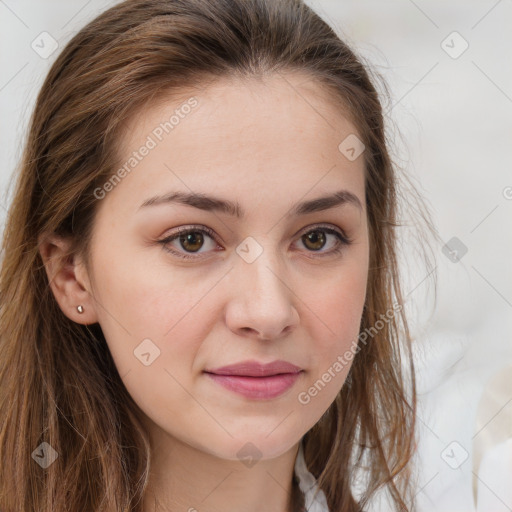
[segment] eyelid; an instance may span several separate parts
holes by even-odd
[[[170,234],[166,236],[163,240],[179,237],[183,233],[187,233],[196,231],[205,232],[213,239],[218,242],[216,233],[212,229],[207,227],[203,225],[187,225],[185,226],[181,226],[177,228]]]
[[[317,230],[326,230],[327,232],[339,234],[343,239],[347,243],[351,243],[352,239],[346,234],[344,230],[332,224],[325,224],[319,223],[321,224],[315,224],[308,226],[304,228],[298,232],[297,236],[302,236],[306,233]]]

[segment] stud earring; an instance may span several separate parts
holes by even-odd
[[[77,306],[78,313],[83,313],[84,311],[83,307],[81,306],[83,305],[78,305],[80,306]]]

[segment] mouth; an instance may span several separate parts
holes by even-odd
[[[277,360],[267,363],[261,363],[255,360],[247,360],[219,368],[203,370],[205,374],[214,381],[230,391],[251,399],[271,399],[280,396],[292,387],[304,371],[299,367],[287,361],[281,360]]]
[[[262,400],[275,398],[281,395],[291,388],[302,374],[303,370],[299,370],[292,373],[284,373],[262,376],[234,375],[235,374],[220,374],[207,372],[203,372],[214,381],[230,391],[251,399],[258,399]]]
[[[263,363],[253,360],[249,360],[247,361],[243,361],[229,365],[214,369],[208,369],[204,372],[220,375],[242,376],[253,377],[261,377],[274,376],[280,374],[291,374],[300,372],[301,368],[293,364],[283,360],[277,360],[267,363]]]

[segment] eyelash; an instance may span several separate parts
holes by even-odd
[[[157,243],[161,244],[166,251],[180,258],[187,259],[193,259],[197,260],[203,257],[194,255],[198,253],[181,253],[167,247],[171,242],[177,239],[181,236],[191,233],[205,233],[213,239],[217,244],[216,236],[212,229],[202,226],[189,226],[178,228],[175,232],[161,240],[158,240]],[[353,241],[342,232],[327,226],[321,225],[316,225],[311,228],[304,231],[298,236],[300,238],[310,232],[321,231],[334,235],[338,238],[338,242],[335,248],[327,252],[318,252],[316,257],[324,257],[340,253],[343,249],[351,244]],[[308,251],[313,253],[316,251]]]

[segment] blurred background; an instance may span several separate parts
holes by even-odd
[[[388,86],[389,99],[381,85],[390,141],[400,176],[409,177],[427,204],[440,238],[429,241],[434,258],[423,262],[419,242],[426,239],[413,224],[403,230],[404,292],[411,317],[418,374],[420,440],[417,461],[417,497],[419,511],[512,511],[512,443],[507,441],[512,435],[512,0],[483,0],[474,2],[427,0],[369,1],[365,0],[306,0],[320,14]],[[12,190],[7,187],[23,147],[28,120],[46,73],[62,47],[85,23],[116,2],[89,0],[0,0],[0,142],[1,146],[0,199],[0,221],[2,230]],[[374,510],[385,510],[385,502],[374,506]],[[403,215],[409,219],[407,202]]]

